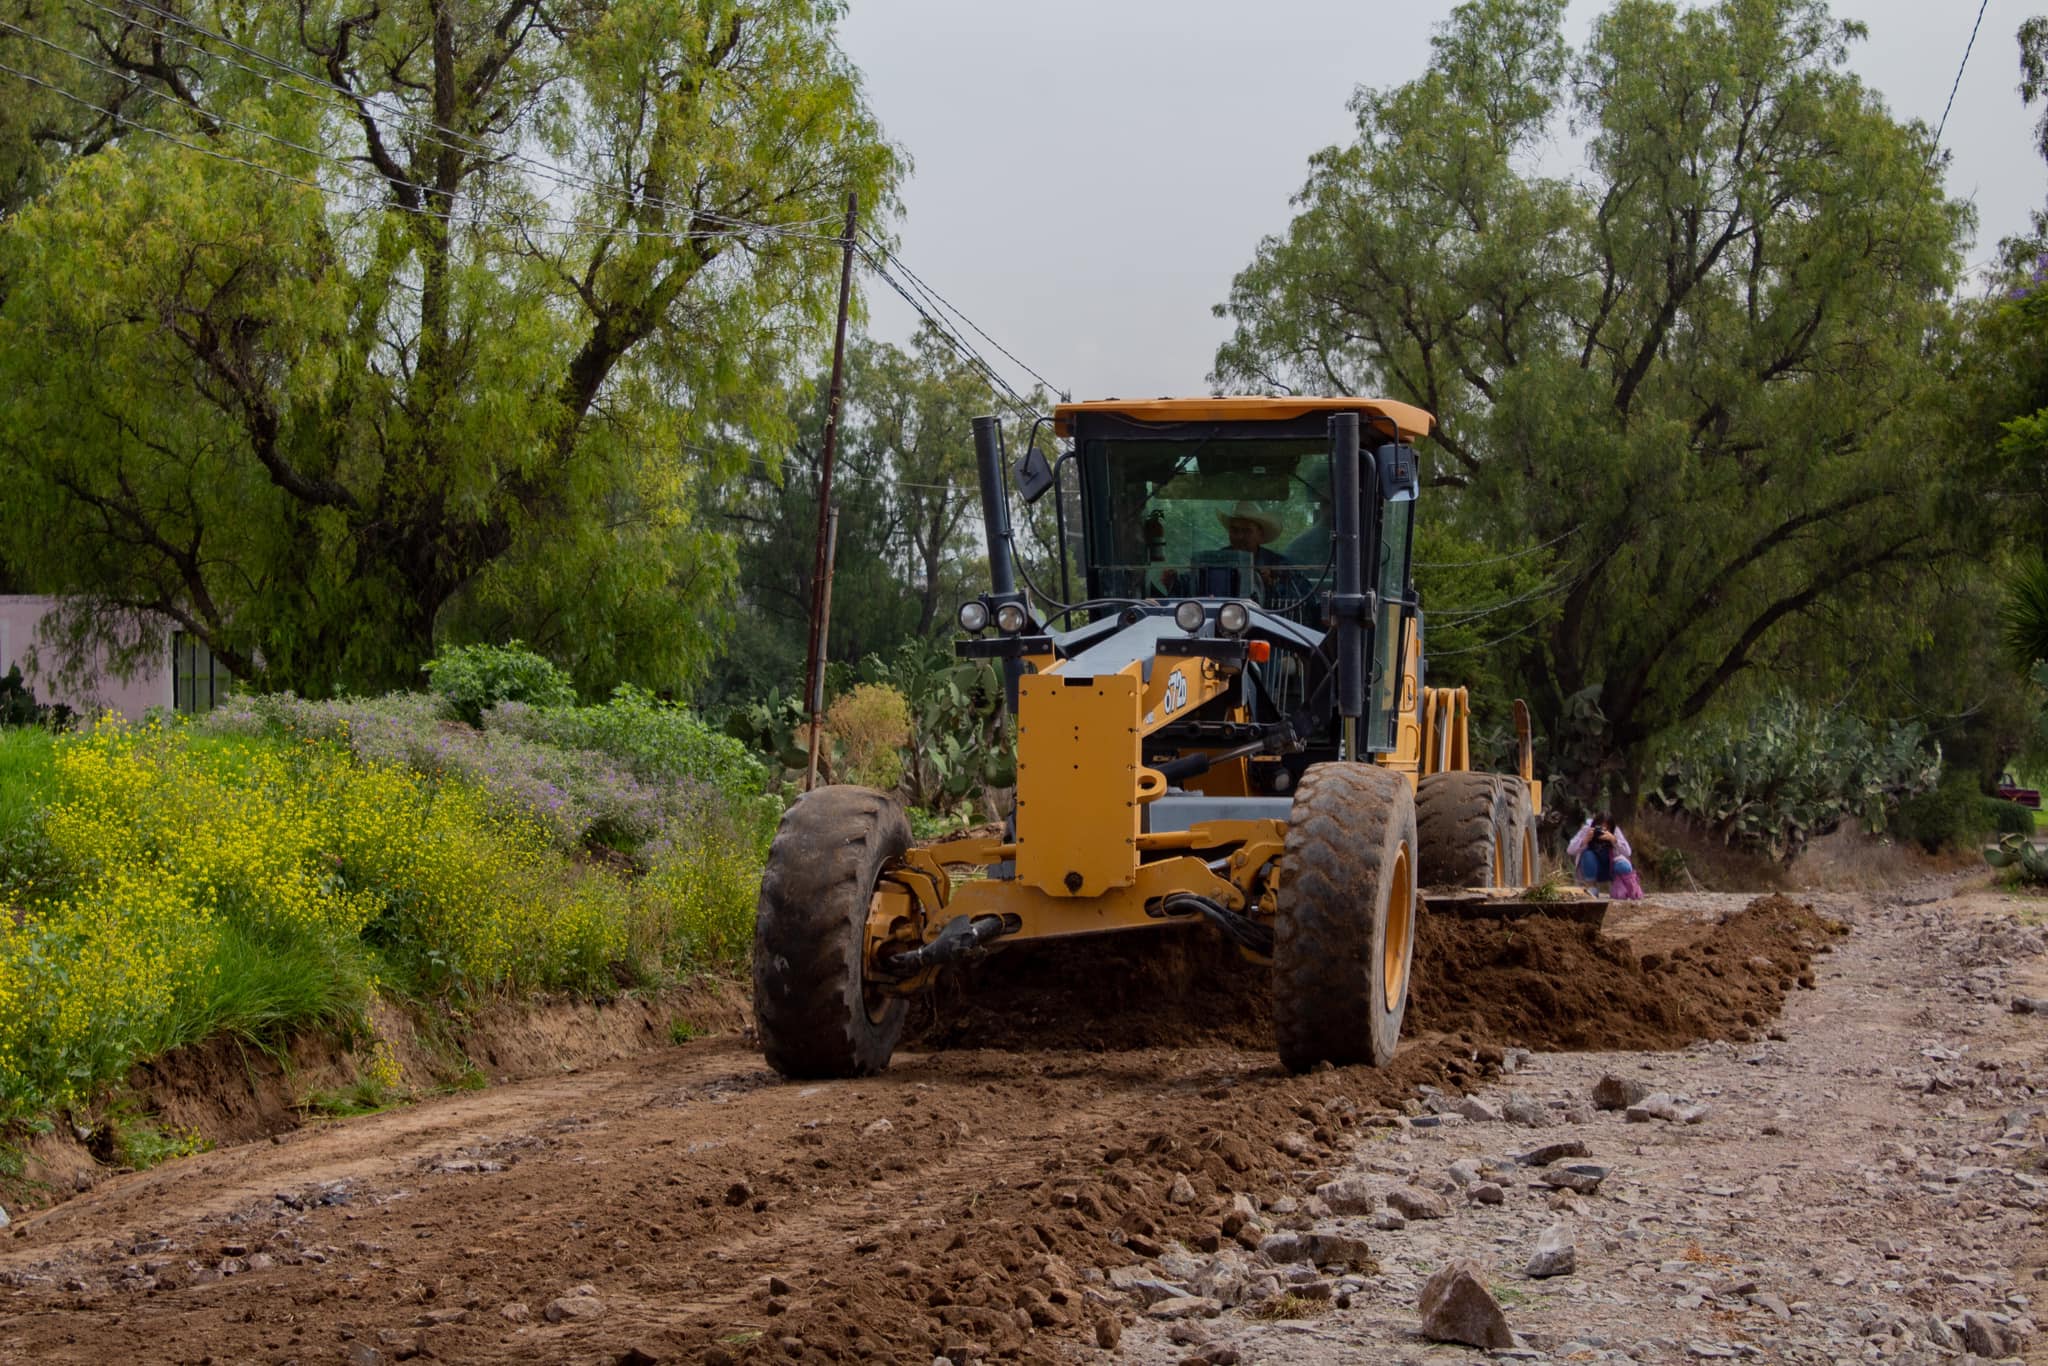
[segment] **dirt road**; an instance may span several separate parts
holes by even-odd
[[[1235,1016],[1248,998],[1217,963],[1078,986],[1055,959],[1005,970],[1018,996],[994,1013],[952,1003],[882,1078],[817,1086],[780,1084],[740,1038],[705,1040],[617,1066],[470,1093],[218,1151],[111,1182],[17,1226],[0,1248],[0,1361],[589,1361],[1107,1359],[1098,1340],[1136,1361],[1367,1361],[1445,1353],[1415,1335],[1419,1280],[1448,1256],[1480,1258],[1533,1358],[1675,1360],[1723,1355],[1810,1360],[1931,1353],[1929,1319],[1948,1314],[2012,1347],[2031,1327],[2013,1281],[2038,1216],[2036,1072],[2048,1023],[2004,1011],[2012,993],[2047,995],[2039,932],[2011,929],[2015,911],[1980,897],[1956,903],[1823,905],[1856,926],[1846,938],[1789,902],[1732,915],[1745,898],[1695,898],[1617,917],[1603,939],[1564,926],[1429,930],[1412,1035],[1397,1067],[1282,1075]],[[1561,1198],[1507,1153],[1576,1136],[1611,1173],[1593,1194]],[[1591,1110],[1587,1092],[1609,1070],[1712,1107],[1693,1124]],[[1573,1226],[1579,1269],[1538,1283],[1520,1273],[1537,1233],[1563,1218]],[[1392,1227],[1384,1196],[1396,1190],[1436,1195],[1448,1215]],[[1670,1053],[1512,1053],[1555,1045],[1670,1049],[1701,1035],[1741,1041]],[[1273,1236],[1322,1233],[1323,1269],[1289,1262]],[[1331,1211],[1315,1191],[1349,1174],[1359,1212]],[[1454,1113],[1467,1091],[1507,1111],[1506,1120]]]

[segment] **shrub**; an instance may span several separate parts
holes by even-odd
[[[835,772],[840,781],[849,781],[888,791],[895,789],[903,779],[903,751],[912,736],[909,706],[902,692],[884,683],[862,683],[839,697],[827,711],[823,722],[837,753]]]
[[[637,779],[652,785],[709,785],[724,799],[736,825],[753,833],[764,850],[783,806],[772,794],[769,770],[742,742],[713,728],[687,708],[661,701],[645,690],[626,685],[616,689],[610,701],[600,706],[569,708],[534,708],[515,702],[503,703],[484,714],[485,728],[547,745],[595,752],[623,764]]]
[[[1002,676],[990,661],[957,661],[942,643],[911,639],[886,659],[870,655],[857,670],[865,681],[887,683],[903,695],[909,707],[911,726],[905,757],[903,788],[912,807],[948,813],[980,801],[989,789],[1014,783],[1014,743],[1005,722]]]
[[[1902,803],[1894,825],[1901,837],[1916,840],[1928,853],[1976,844],[1999,832],[2033,836],[2033,815],[2026,807],[1983,794],[1968,775],[1954,774],[1936,788]]]
[[[415,993],[466,997],[530,987],[610,991],[639,917],[632,888],[614,874],[564,859],[543,825],[459,778],[431,781],[397,766],[354,762],[346,750],[320,743],[195,737],[188,729],[103,727],[56,742],[52,798],[41,825],[70,882],[65,893],[26,902],[20,922],[0,921],[0,1115],[77,1099],[124,1074],[132,1061],[224,1031],[268,1045],[301,1028],[353,1027],[378,983]],[[663,910],[669,921],[692,923],[687,912]]]
[[[427,778],[458,780],[480,789],[502,810],[540,822],[560,850],[609,849],[630,854],[706,806],[723,810],[718,794],[707,785],[685,779],[663,784],[646,783],[605,755],[557,747],[502,730],[481,731],[443,721],[430,698],[403,694],[374,699],[316,702],[284,694],[234,700],[209,714],[198,724],[209,733],[294,736],[342,745],[363,762],[408,768]]]
[[[1991,821],[1991,828],[1999,834],[2016,834],[2031,838],[2035,830],[2034,811],[2015,802],[1994,797],[1985,797],[1985,810]]]
[[[453,715],[471,725],[478,725],[484,710],[501,702],[514,701],[542,707],[573,705],[577,696],[569,674],[515,640],[504,646],[476,645],[445,647],[422,668],[429,675],[434,692],[444,699]]]

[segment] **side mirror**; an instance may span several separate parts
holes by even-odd
[[[1020,495],[1026,504],[1034,503],[1054,486],[1055,480],[1052,466],[1035,444],[1030,446],[1014,467],[1014,477]]]
[[[1380,446],[1374,455],[1380,482],[1382,499],[1394,500],[1404,493],[1411,495],[1419,491],[1419,464],[1416,449],[1404,443],[1388,443]]]

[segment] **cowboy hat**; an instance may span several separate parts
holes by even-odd
[[[1227,531],[1233,522],[1246,522],[1257,526],[1262,533],[1261,544],[1275,540],[1283,533],[1284,525],[1280,518],[1249,501],[1240,501],[1227,512],[1217,513],[1219,522]]]

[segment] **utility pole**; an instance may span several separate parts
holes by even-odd
[[[823,704],[823,679],[831,584],[836,546],[836,511],[832,503],[832,482],[843,388],[845,335],[850,302],[851,277],[855,245],[857,195],[849,190],[843,244],[842,276],[840,284],[832,368],[823,438],[816,545],[812,586],[810,643],[806,671],[806,699],[809,711],[808,763],[805,790],[810,792],[816,783]]]

